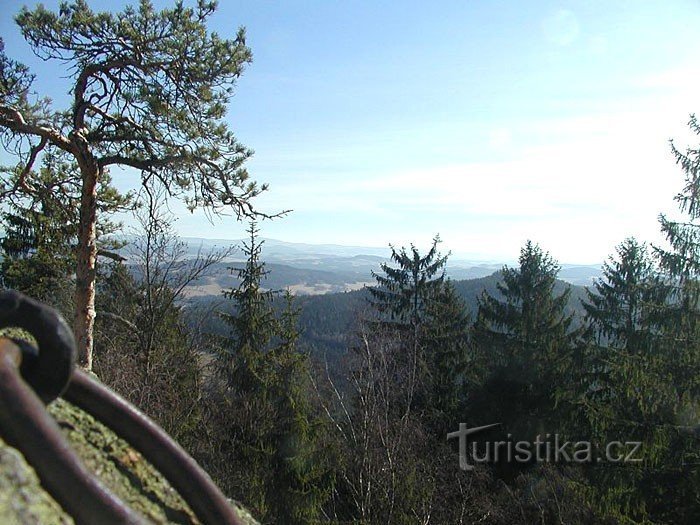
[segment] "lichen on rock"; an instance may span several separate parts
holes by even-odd
[[[143,458],[141,454],[105,426],[86,413],[61,399],[52,402],[48,410],[58,423],[69,443],[84,462],[87,468],[103,482],[106,487],[133,509],[155,524],[195,524],[199,523],[191,509],[155,468]],[[18,524],[38,523],[50,525],[72,524],[74,522],[41,486],[35,472],[18,451],[0,440],[0,524]],[[253,525],[258,524],[243,507],[233,504],[244,524]]]
[[[20,453],[0,439],[0,523],[11,525],[29,524],[62,525],[74,524],[73,521],[53,499],[43,489],[35,472]]]
[[[82,459],[89,470],[101,480],[105,486],[130,507],[157,524],[193,524],[198,523],[193,513],[172,487],[165,480],[136,450],[93,417],[63,400],[59,399],[50,404],[49,410],[63,431],[72,447]]]

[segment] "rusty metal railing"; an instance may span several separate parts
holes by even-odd
[[[137,449],[170,483],[180,494],[203,525],[242,525],[233,507],[197,463],[157,425],[132,405],[76,367],[76,348],[72,333],[62,318],[54,309],[14,291],[0,292],[0,328],[21,327],[35,338],[38,348],[20,340],[0,338],[0,435],[7,443],[20,451],[35,470],[43,486],[78,524],[144,524],[148,522],[105,487],[100,480],[90,473],[65,439],[57,424],[45,409],[45,405],[60,396],[96,418]]]

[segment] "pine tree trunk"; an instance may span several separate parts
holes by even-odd
[[[75,315],[74,334],[78,348],[80,366],[87,370],[92,370],[93,338],[93,333],[95,314],[95,286],[96,274],[95,267],[97,251],[96,236],[97,184],[100,170],[93,158],[80,163],[82,178],[82,183],[76,273],[75,308]]]

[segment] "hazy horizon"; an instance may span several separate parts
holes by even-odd
[[[350,245],[334,243],[314,243],[287,241],[283,239],[262,236],[258,239],[267,243],[281,243],[287,245],[308,247],[310,249],[317,247],[331,248],[335,247],[347,250],[355,249],[358,254],[367,255],[377,255],[380,251],[384,257],[390,257],[390,248],[388,244],[384,246],[356,245]],[[504,264],[513,265],[517,263],[518,255],[507,258],[490,259],[481,257],[477,254],[471,254],[467,252],[460,252],[452,250],[443,243],[439,244],[441,253],[449,255],[448,261],[464,263],[487,264]],[[207,241],[218,247],[223,247],[228,243],[245,241],[247,237],[229,238],[182,236],[182,241]],[[562,261],[557,259],[558,264],[566,266],[579,266],[600,267],[604,262],[603,260],[590,263],[575,261]],[[429,246],[417,246],[423,254]],[[395,245],[396,249],[409,246]],[[263,245],[263,253],[265,248]]]

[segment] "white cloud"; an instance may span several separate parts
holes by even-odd
[[[421,129],[379,130],[364,136],[322,136],[316,141],[305,139],[275,151],[258,150],[251,173],[255,179],[268,180],[255,169],[256,162],[270,174],[271,191],[257,199],[256,207],[270,213],[289,208],[296,210],[289,218],[265,227],[269,234],[293,240],[382,246],[388,242],[425,244],[439,231],[448,250],[483,254],[486,258],[515,259],[523,242],[530,237],[563,262],[601,262],[625,236],[634,235],[643,240],[658,240],[657,213],[676,210],[672,198],[682,185],[682,173],[671,158],[667,140],[676,136],[681,144],[695,144],[698,138],[688,134],[686,121],[696,97],[688,88],[695,72],[691,66],[629,80],[630,97],[605,100],[610,112],[587,115],[480,123],[454,122],[415,127]],[[192,216],[181,219],[179,226],[193,234],[213,228]],[[234,237],[241,235],[227,232],[204,235]]]
[[[355,225],[339,222],[335,230],[343,242],[415,242],[441,231],[449,249],[496,255],[517,254],[520,244],[530,237],[561,260],[573,262],[600,262],[626,236],[635,235],[643,239],[658,239],[657,213],[673,208],[672,197],[681,186],[682,174],[672,161],[666,140],[669,135],[669,118],[661,112],[625,113],[556,120],[544,120],[531,124],[530,130],[513,130],[512,135],[514,143],[520,134],[537,134],[536,145],[523,146],[514,160],[490,162],[485,161],[417,166],[409,170],[357,170],[337,176],[331,171],[304,185],[291,182],[276,185],[264,207],[292,207],[300,213],[316,213],[332,222],[337,211],[373,218],[372,231],[356,231]]]

